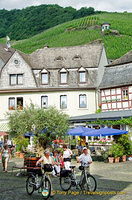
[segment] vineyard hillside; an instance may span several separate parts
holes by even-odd
[[[100,13],[102,14],[94,15],[90,16],[68,22],[54,27],[43,32],[28,39],[17,41],[12,41],[12,45],[13,47],[22,51],[29,54],[37,49],[42,48],[46,45],[50,47],[55,47],[72,46],[84,44],[87,44],[96,40],[101,40],[104,44],[106,49],[107,57],[110,59],[115,59],[120,57],[132,49],[132,13]],[[103,35],[101,31],[101,24],[106,21],[111,24],[110,28],[113,30],[117,30],[119,31],[119,35],[110,35],[112,34]],[[0,42],[5,42],[5,39],[0,39]]]

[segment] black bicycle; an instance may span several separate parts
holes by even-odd
[[[35,173],[35,169],[37,172],[36,168],[34,168],[34,172],[29,173],[29,175],[26,182],[26,190],[28,194],[28,195],[32,195],[34,191],[38,190],[38,193],[41,193],[42,196],[45,200],[49,198],[51,194],[51,183],[47,175],[45,169],[44,172],[41,177],[39,181],[39,177],[37,173]]]
[[[62,190],[66,191],[70,190],[70,189],[72,186],[77,188],[77,189],[81,188],[79,189],[84,190],[91,192],[94,192],[95,191],[97,187],[97,183],[95,178],[90,174],[87,172],[86,167],[80,166],[79,168],[82,172],[80,178],[79,182],[78,180],[77,182],[75,172],[74,170],[75,166],[71,166],[72,171],[70,170],[62,170],[60,174],[60,185],[62,189]]]

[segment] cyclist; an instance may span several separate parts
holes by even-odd
[[[44,156],[43,156],[36,162],[36,166],[43,161],[43,164],[50,164],[54,165],[55,164],[54,161],[50,155],[50,153],[49,149],[46,149],[44,152]],[[51,196],[50,194],[51,197],[55,195],[53,193],[52,190],[53,192],[52,184],[49,174],[47,174],[49,179],[51,183]]]
[[[63,148],[64,152],[63,150],[63,156],[64,166],[66,170],[72,170],[70,168],[71,164],[71,160],[72,152],[70,149],[68,149],[66,144],[63,144]]]
[[[81,166],[85,167],[85,171],[86,169],[89,174],[90,172],[89,164],[93,163],[92,162],[92,159],[90,155],[88,154],[88,150],[85,146],[83,149],[83,154],[82,154],[78,157],[76,157],[78,163],[81,163]],[[83,186],[85,184],[86,180],[84,176],[82,176],[81,180]]]
[[[89,168],[89,164],[93,163],[92,162],[92,159],[90,155],[88,154],[88,150],[85,146],[83,149],[83,154],[82,154],[78,157],[76,157],[78,163],[81,163],[81,166],[86,167],[88,172],[90,172]]]

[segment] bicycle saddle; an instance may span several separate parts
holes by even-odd
[[[74,169],[76,167],[74,166],[70,166],[71,169]]]

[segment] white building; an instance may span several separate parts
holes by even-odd
[[[56,106],[57,109],[61,109],[66,113],[73,117],[73,116],[89,114],[94,113],[98,108],[98,96],[97,89],[102,79],[104,72],[104,66],[107,65],[107,60],[104,45],[95,43],[97,44],[93,44],[71,47],[45,48],[37,50],[31,54],[27,55],[19,51],[15,50],[11,48],[7,51],[5,49],[5,45],[0,44],[0,131],[6,131],[7,118],[6,113],[9,112],[14,112],[18,107],[23,110],[25,106],[31,103],[38,105],[43,108],[52,105]]]
[[[110,29],[110,24],[108,22],[104,22],[101,26],[102,26],[102,32],[104,32],[106,30]]]

